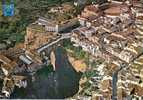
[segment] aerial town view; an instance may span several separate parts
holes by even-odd
[[[77,100],[143,100],[143,0],[1,0],[0,3],[0,99],[54,99]]]

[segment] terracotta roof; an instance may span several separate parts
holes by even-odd
[[[139,96],[143,96],[143,87],[139,86],[136,86],[135,89],[136,94]]]
[[[88,16],[81,15],[80,14],[79,19],[82,19],[87,20]]]
[[[8,64],[12,61],[9,59],[5,56],[4,55],[0,55],[0,62],[1,62],[5,64]]]
[[[105,12],[104,10],[105,14],[113,16],[119,16],[122,12],[124,8],[125,11],[128,10],[127,6],[123,5],[115,4],[111,4],[107,10],[106,8]]]
[[[139,20],[143,20],[143,16],[137,16],[138,21]]]
[[[126,39],[119,37],[118,37],[114,35],[111,35],[106,38],[109,39],[111,41],[117,41],[115,42],[120,41],[124,41]]]
[[[89,11],[96,12],[98,11],[98,8],[93,5],[90,5],[85,8],[85,9]]]
[[[104,11],[105,13],[105,14],[113,16],[119,16],[121,12],[120,10],[121,9],[117,7],[113,7],[111,8],[110,8]]]
[[[78,19],[81,19],[91,21],[95,20],[99,17],[95,15],[86,16],[82,15],[78,17],[80,18]]]
[[[90,16],[86,19],[88,19],[88,21],[92,21],[97,19],[98,17],[94,15],[95,16]]]
[[[104,90],[108,89],[108,91],[111,86],[111,80],[109,79],[105,79],[107,80],[103,80],[101,84],[101,89]]]

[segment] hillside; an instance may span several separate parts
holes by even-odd
[[[26,29],[27,26],[34,21],[40,16],[46,15],[44,14],[47,13],[50,8],[50,7],[57,6],[61,5],[62,3],[69,2],[69,1],[72,2],[72,0],[14,0],[15,6],[15,15],[12,17],[5,17],[1,14],[2,12],[1,3],[0,1],[0,44],[2,43],[6,43],[10,41],[10,42],[15,43],[23,42],[24,37]]]

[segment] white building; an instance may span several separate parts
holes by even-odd
[[[41,25],[45,27],[46,31],[53,32],[57,32],[57,33],[71,27],[77,24],[78,24],[78,20],[76,19],[77,18],[73,19],[63,22],[59,23],[56,21],[51,20],[43,17],[40,17],[35,23],[39,25]]]

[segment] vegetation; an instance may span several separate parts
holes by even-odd
[[[15,43],[23,42],[24,41],[24,37],[26,33],[26,28],[29,24],[33,22],[40,16],[44,16],[50,8],[50,7],[57,6],[58,6],[65,2],[73,2],[73,0],[14,0],[15,2],[15,16],[11,17],[6,17],[2,16],[2,12],[1,5],[0,3],[0,43],[4,42],[8,40],[11,41],[15,41]],[[73,51],[72,55],[76,58],[79,59],[85,59],[86,62],[89,63],[89,54],[85,52],[79,47],[78,48],[73,46],[71,42],[67,40],[67,41],[64,42],[64,46],[67,51],[68,49]],[[47,77],[49,73],[53,71],[52,67],[51,65],[43,68],[37,72],[38,75],[43,78]],[[83,77],[87,77],[89,79],[94,76],[96,76],[96,72],[92,70],[89,70],[83,74]],[[83,8],[84,7],[76,7],[76,9],[75,16],[78,12],[79,14]],[[91,89],[91,86],[89,82],[87,84],[86,82],[85,88]],[[73,16],[66,14],[66,18],[64,18],[64,16],[61,17],[65,19],[67,19]],[[49,14],[47,14],[47,16],[52,16]],[[88,92],[84,92],[87,94],[89,94]],[[86,89],[85,89],[85,91],[88,90]],[[93,63],[92,67],[94,65]],[[59,15],[54,15],[57,16]]]
[[[39,76],[44,77],[42,78],[46,78],[47,77],[49,73],[53,72],[53,68],[52,65],[47,65],[49,66],[44,66],[42,69],[38,70],[36,74]]]
[[[83,59],[88,60],[88,53],[87,53],[84,51],[83,51],[81,47],[74,47],[72,43],[71,44],[70,40],[65,40],[63,44],[64,48],[67,50],[72,50],[73,51],[72,56],[73,56],[77,59]],[[87,62],[88,62],[88,61],[87,60]]]
[[[143,4],[143,0],[140,0],[142,4]]]
[[[96,3],[98,1],[96,0],[90,0],[91,2]]]
[[[97,76],[97,71],[95,70],[89,70],[91,71],[86,71],[83,76],[84,77],[89,78]]]
[[[73,51],[72,56],[73,56],[77,59],[84,59],[86,63],[88,66],[89,67],[91,67],[91,69],[95,68],[98,63],[100,63],[100,61],[94,62],[90,62],[89,59],[89,54],[82,50],[82,48],[78,47],[74,47],[70,41],[68,40],[64,41],[64,44],[63,44],[65,48],[65,49],[70,50],[72,50]],[[84,77],[89,78],[93,77],[97,75],[97,71],[93,70],[87,70],[83,75],[83,79]]]
[[[98,65],[102,63],[103,62],[102,59],[96,59],[96,61],[90,61],[89,58],[89,54],[85,52],[79,47],[78,48],[73,46],[73,44],[69,41],[67,39],[64,43],[64,45],[65,49],[73,51],[72,53],[72,57],[73,56],[78,59],[84,59],[84,60],[88,66],[88,70],[87,68],[86,72],[83,73],[82,77],[83,81],[85,78],[87,81],[80,85],[82,89],[81,90],[77,95],[87,96],[91,96],[92,95],[92,91],[96,91],[94,90],[99,88],[96,87],[96,82],[93,82],[92,79],[94,77],[99,76],[97,69],[96,71],[97,65]]]
[[[8,40],[12,41],[16,41],[16,43],[23,42],[24,40],[24,36],[26,33],[26,28],[29,24],[30,23],[31,23],[36,20],[39,16],[43,16],[48,11],[50,7],[54,6],[59,5],[62,3],[67,2],[73,2],[70,0],[14,0],[15,6],[15,15],[12,17],[6,17],[2,16],[2,5],[0,1],[0,43],[1,43]]]

